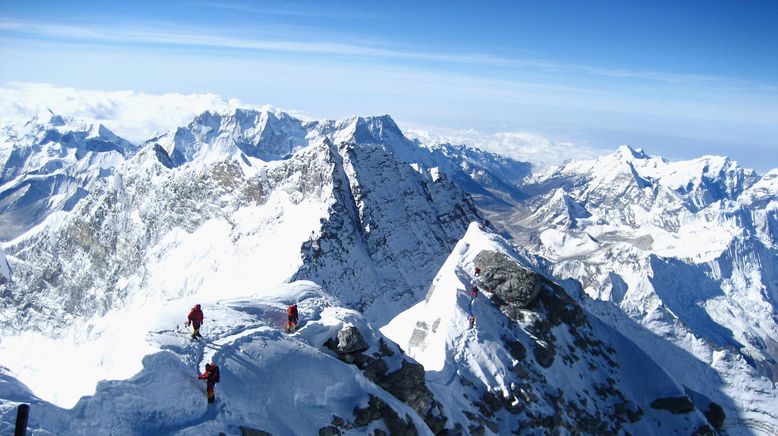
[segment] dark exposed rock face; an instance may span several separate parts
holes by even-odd
[[[445,427],[446,419],[442,413],[442,407],[436,400],[425,384],[425,372],[423,366],[417,363],[403,360],[400,370],[392,373],[383,375],[377,374],[378,377],[374,380],[377,384],[391,393],[419,413],[433,432],[437,433]]]
[[[382,420],[391,435],[418,435],[418,431],[415,426],[410,416],[406,415],[404,419],[390,406],[380,398],[370,394],[367,407],[356,407],[353,412],[354,417],[354,421],[350,422],[338,416],[334,416],[330,425],[319,429],[319,436],[334,436],[343,434],[343,430],[349,431],[354,430],[361,430],[369,426],[372,422]],[[382,430],[376,429],[373,435],[387,435]]]
[[[339,436],[343,433],[341,431],[338,427],[332,426],[328,426],[326,427],[322,427],[319,431],[319,436]]]
[[[692,436],[714,436],[718,434],[718,433],[713,430],[710,426],[706,425],[702,425],[693,432],[692,431]]]
[[[394,372],[388,373],[389,367],[384,359],[391,357],[396,354],[384,340],[380,340],[378,352],[370,355],[363,354],[370,348],[357,328],[352,326],[346,326],[338,332],[336,340],[329,339],[324,345],[336,353],[339,359],[347,363],[353,364],[360,368],[366,377],[384,389],[409,406],[420,415],[433,433],[437,433],[443,430],[447,421],[442,411],[442,405],[436,401],[432,393],[427,387],[425,381],[425,372],[423,366],[417,363],[406,359],[402,360],[401,368]]]
[[[383,420],[392,435],[408,435],[410,436],[419,434],[408,415],[404,420],[387,404],[379,398],[371,395],[367,408],[355,408],[354,413],[355,418],[354,427],[359,428],[363,428],[367,426],[372,422],[378,420]]]
[[[511,353],[512,357],[519,361],[523,360],[526,356],[526,348],[520,341],[508,339],[509,338],[502,338]]]
[[[261,430],[257,430],[252,428],[246,427],[240,426],[241,436],[273,436],[269,433]]]
[[[683,414],[688,413],[694,410],[694,405],[690,399],[686,396],[680,397],[664,397],[655,399],[650,405],[652,408],[666,410],[675,414]]]
[[[555,348],[553,344],[550,344],[544,341],[536,341],[533,349],[533,353],[536,360],[541,366],[545,368],[549,368],[553,363],[555,356]]]
[[[541,282],[537,274],[522,267],[505,254],[492,251],[483,251],[475,257],[475,266],[481,269],[481,284],[488,290],[493,292],[492,301],[513,320],[517,315],[517,309],[525,308],[536,298],[541,288]]]
[[[539,274],[523,267],[508,255],[494,251],[482,251],[474,258],[474,266],[480,270],[479,276],[474,279],[478,287],[488,295],[497,308],[509,318],[508,331],[501,338],[506,350],[514,360],[509,377],[517,377],[507,393],[491,392],[465,378],[460,379],[461,384],[472,387],[473,397],[468,397],[474,407],[464,415],[468,418],[467,429],[470,434],[498,433],[507,431],[503,425],[505,412],[518,416],[518,426],[509,429],[519,434],[538,432],[553,433],[561,431],[588,434],[618,434],[624,431],[625,426],[643,419],[644,411],[620,390],[619,371],[615,350],[599,339],[583,308],[562,287]],[[576,372],[584,369],[589,372],[588,387],[577,394],[560,386],[551,387],[545,370],[554,366],[553,371],[563,371],[565,366]]]
[[[722,430],[726,418],[726,414],[721,406],[714,402],[710,402],[708,408],[704,413],[710,424],[718,431]]]
[[[338,332],[337,337],[338,341],[337,348],[337,352],[344,354],[360,352],[367,350],[369,348],[363,337],[357,328],[352,326],[346,326]]]

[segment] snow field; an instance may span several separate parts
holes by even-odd
[[[156,308],[155,315],[148,315],[149,329],[145,332],[147,344],[159,350],[144,357],[141,371],[123,381],[104,381],[99,383],[93,395],[85,397],[68,410],[38,399],[5,372],[0,372],[0,385],[10,387],[1,408],[0,433],[12,428],[16,401],[32,402],[30,428],[43,434],[215,434],[222,431],[235,434],[240,426],[264,430],[274,434],[315,434],[337,415],[350,421],[355,407],[367,407],[369,394],[381,398],[402,416],[408,415],[424,435],[425,424],[410,408],[369,381],[355,366],[346,364],[335,358],[322,344],[345,325],[355,325],[363,334],[373,350],[377,350],[380,336],[358,312],[331,306],[338,302],[311,282],[297,282],[259,291],[258,296],[224,300],[200,300],[206,317],[202,328],[203,340],[191,341],[188,330],[179,325],[195,298],[168,302]],[[220,366],[221,382],[216,385],[216,404],[206,405],[205,383],[195,379],[208,361]],[[298,302],[301,321],[300,332],[290,335],[284,333],[287,304]],[[377,428],[386,429],[382,422],[377,421],[354,434]],[[398,352],[397,359],[389,370],[399,368],[401,358]]]

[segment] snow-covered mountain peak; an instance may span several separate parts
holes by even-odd
[[[662,432],[689,432],[709,428],[701,411],[711,406],[704,401],[696,408],[682,388],[646,355],[626,339],[585,311],[560,287],[534,271],[530,260],[499,236],[472,224],[433,280],[425,299],[403,313],[380,330],[426,367],[431,392],[450,407],[450,416],[455,422],[468,423],[471,433],[477,433],[479,425],[497,434],[546,432],[562,429],[587,433],[630,433],[649,434],[660,431],[656,420],[661,420]],[[670,398],[686,403],[684,412],[671,415],[657,406]],[[544,424],[545,416],[556,416],[553,424]]]
[[[237,108],[223,112],[207,111],[195,117],[188,125],[174,130],[149,141],[160,145],[176,165],[198,160],[212,161],[224,158],[245,156],[266,161],[286,159],[295,152],[325,137],[330,138],[333,143],[379,144],[393,151],[405,147],[401,152],[405,156],[413,152],[408,146],[419,147],[405,138],[393,120],[387,115],[375,117],[354,117],[339,121],[304,121],[281,111],[258,110]]]
[[[499,195],[518,196],[518,190],[513,184],[524,178],[529,171],[529,164],[515,161],[495,154],[460,146],[442,146],[428,147],[408,139],[389,115],[363,117],[357,116],[341,120],[303,121],[282,112],[237,109],[224,113],[204,113],[197,117],[188,125],[151,140],[146,143],[160,148],[171,166],[178,166],[194,161],[212,162],[227,158],[237,160],[258,159],[266,162],[287,159],[295,152],[327,138],[334,144],[355,144],[361,146],[378,146],[406,164],[417,164],[428,169],[437,168],[461,185],[467,192],[477,195],[483,203],[504,204]]]
[[[66,122],[64,118],[60,115],[55,114],[54,112],[49,109],[48,111],[50,116],[48,122],[50,124],[56,126],[62,126],[66,124]]]
[[[755,183],[748,188],[740,195],[739,200],[745,204],[752,206],[761,207],[774,210],[778,209],[778,169],[773,169],[765,174]]]
[[[68,125],[72,126],[77,123],[79,127],[85,124],[77,120],[72,117],[59,115],[48,109],[33,116],[23,124],[27,127],[40,126],[63,127]]]
[[[652,204],[663,197],[669,200],[674,196],[690,210],[696,211],[720,201],[736,200],[740,194],[761,178],[752,170],[740,167],[736,162],[721,156],[708,156],[682,161],[669,161],[661,157],[649,155],[643,151],[622,145],[616,152],[592,160],[571,162],[533,176],[533,185],[542,186],[540,190],[564,186],[580,192],[576,195],[579,199],[590,195],[583,192],[591,192],[598,200],[606,192],[611,192],[610,198],[619,197],[626,193],[634,200],[632,204],[642,204],[646,210],[653,208]]]
[[[232,157],[237,158],[244,156],[269,161],[287,158],[296,151],[308,145],[307,132],[303,122],[285,113],[236,108],[228,111],[220,112],[207,111],[198,115],[187,125],[147,141],[147,144],[157,144],[164,149],[174,164],[178,166],[193,161],[214,161]]]
[[[360,116],[353,118],[355,136],[358,140],[362,138],[373,138],[380,142],[402,138],[407,140],[393,119],[387,114],[384,115],[364,117]]]
[[[629,145],[620,145],[614,154],[620,158],[624,160],[643,159],[649,159],[652,157],[646,154],[642,148],[634,148]]]
[[[407,139],[392,118],[388,115],[380,116],[356,116],[338,121],[332,121],[328,120],[321,123],[319,129],[322,134],[330,136],[335,143],[345,142],[381,145],[388,148],[391,152],[399,153],[404,160],[418,145]],[[410,164],[418,160],[408,160]]]
[[[103,125],[93,121],[58,115],[48,111],[33,117],[23,124],[7,125],[0,133],[0,154],[4,145],[18,149],[17,153],[26,148],[30,148],[39,160],[52,155],[52,149],[58,150],[62,148],[71,149],[80,155],[90,152],[116,151],[125,156],[135,150],[135,145],[120,137]]]
[[[92,181],[109,175],[136,149],[133,144],[119,137],[103,125],[46,112],[35,117],[24,124],[7,126],[0,131],[0,238],[13,238],[45,219],[50,213],[60,210],[70,210],[86,193],[86,186]]]
[[[633,179],[637,169],[652,161],[662,159],[650,157],[642,151],[638,151],[628,146],[622,145],[614,152],[594,159],[568,162],[555,167],[549,168],[533,176],[533,180],[538,181],[559,180],[573,178],[584,179],[599,184],[612,184],[616,181],[623,180],[634,183]]]

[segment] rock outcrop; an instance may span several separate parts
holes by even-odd
[[[535,273],[521,266],[505,254],[493,251],[483,251],[476,256],[475,265],[481,270],[480,284],[492,293],[492,299],[498,307],[510,317],[514,319],[520,309],[527,307],[537,296],[540,290],[541,280]]]
[[[680,397],[668,397],[658,398],[651,402],[651,407],[655,409],[660,409],[668,411],[675,414],[683,414],[691,412],[695,409],[694,405],[690,399],[686,396]]]
[[[442,411],[442,405],[437,401],[426,385],[424,367],[401,354],[401,350],[394,344],[389,345],[386,341],[380,338],[377,351],[369,353],[370,346],[356,327],[352,326],[346,326],[338,331],[335,340],[331,339],[323,344],[335,353],[340,360],[354,365],[361,369],[366,377],[410,407],[420,415],[431,430],[435,433],[443,430],[447,420]],[[389,369],[391,364],[390,359],[400,359],[400,369],[390,372]],[[384,410],[379,406],[372,407],[361,413],[370,415]]]
[[[338,341],[337,342],[336,351],[340,354],[348,354],[361,352],[366,350],[369,348],[363,337],[355,326],[346,326],[338,332],[337,337]]]

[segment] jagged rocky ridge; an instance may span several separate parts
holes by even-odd
[[[579,280],[594,302],[567,282],[566,289],[577,303],[633,340],[676,379],[699,412],[718,415],[708,404],[721,404],[728,432],[775,429],[775,387],[759,375],[774,372],[775,305],[776,171],[760,176],[717,157],[672,164],[628,147],[597,163],[573,163],[525,181],[526,165],[476,150],[446,144],[424,147],[405,138],[389,116],[306,123],[284,114],[238,110],[226,114],[204,113],[187,126],[146,142],[132,157],[102,171],[103,181],[90,180],[70,204],[71,213],[57,215],[43,209],[47,224],[5,245],[15,280],[1,284],[3,334],[29,329],[52,333],[55,319],[75,324],[123,306],[192,295],[218,297],[247,295],[270,284],[297,279],[315,280],[350,307],[362,310],[379,325],[421,297],[438,266],[477,213],[463,192],[469,193],[482,212],[512,234],[516,243],[551,260],[532,258],[537,269],[559,277]],[[365,409],[361,421],[386,409],[375,401]],[[540,360],[554,365],[546,348],[540,348]],[[685,400],[667,400],[656,405],[681,404]],[[450,424],[466,422],[446,415]],[[29,295],[20,291],[32,283]]]
[[[315,280],[352,307],[366,308],[368,302],[414,298],[423,292],[424,284],[472,219],[478,216],[465,194],[443,176],[432,177],[427,170],[416,171],[377,146],[348,144],[337,146],[326,139],[284,160],[268,163],[225,160],[206,164],[169,168],[165,152],[150,144],[125,163],[109,181],[91,187],[92,193],[80,202],[73,214],[38,233],[6,247],[10,252],[26,259],[15,270],[14,281],[5,287],[6,329],[47,328],[56,320],[86,318],[153,294],[179,296],[195,294],[208,286],[219,287],[222,293],[239,295],[251,292],[251,283],[280,281],[296,278]],[[181,243],[208,231],[216,246],[200,248],[204,251],[221,250],[217,263],[186,277],[168,277],[167,271],[181,255]],[[244,275],[234,289],[225,289],[236,270]],[[280,268],[273,259],[280,257],[289,261]],[[238,253],[253,251],[248,259]],[[279,234],[287,235],[284,241],[276,241]]]
[[[573,162],[536,175],[521,188],[526,196],[511,213],[491,218],[505,227],[520,245],[550,260],[542,263],[550,275],[579,281],[587,295],[606,304],[582,298],[583,305],[633,340],[687,387],[725,404],[726,412],[739,425],[777,430],[775,379],[778,354],[778,317],[774,308],[778,302],[777,247],[778,200],[775,170],[761,177],[725,158],[709,156],[689,161],[669,162],[625,146],[612,154],[593,161]]]
[[[284,114],[239,110],[227,114],[205,113],[195,118],[188,126],[146,142],[114,178],[91,184],[88,189],[97,191],[86,199],[74,216],[54,223],[37,236],[22,239],[7,249],[13,253],[24,250],[24,264],[42,263],[42,267],[21,268],[17,283],[32,290],[29,296],[39,295],[52,284],[65,313],[83,316],[106,310],[133,292],[128,286],[147,285],[147,272],[135,270],[154,243],[176,229],[191,233],[210,220],[228,220],[234,210],[264,205],[263,192],[274,189],[275,178],[288,176],[294,180],[283,192],[308,195],[308,189],[320,189],[322,183],[334,183],[331,219],[319,225],[308,223],[311,233],[305,249],[305,264],[295,278],[317,278],[326,286],[334,280],[349,280],[350,287],[375,288],[376,281],[393,288],[390,298],[422,292],[425,268],[416,268],[437,257],[438,261],[463,232],[465,224],[476,216],[472,206],[450,180],[470,180],[469,186],[484,189],[473,180],[510,161],[486,153],[454,147],[438,147],[433,151],[406,139],[389,116],[370,118],[358,117],[338,122],[304,122]],[[353,145],[340,156],[331,155],[347,174],[307,174],[305,166],[319,170],[318,164],[297,163],[311,152],[294,158],[292,153],[331,140]],[[405,206],[398,209],[388,188],[397,189],[397,181],[413,180],[403,194]],[[34,300],[25,313],[8,315],[16,324],[31,312],[45,312],[46,302]],[[378,257],[376,264],[365,264],[363,255],[352,256],[354,264],[343,260],[356,250]],[[5,306],[13,308],[21,304],[18,293],[10,290]],[[372,300],[373,295],[344,299],[353,306]],[[59,252],[67,252],[78,261],[60,264]],[[321,253],[335,257],[335,270],[327,270],[328,260]],[[399,224],[412,233],[411,239],[393,229]],[[383,164],[398,158],[415,166]],[[101,175],[111,175],[118,163],[113,161]],[[337,271],[340,265],[355,265],[350,271]],[[334,246],[334,250],[319,250],[319,245]],[[86,197],[87,188],[81,188],[82,195],[77,200]],[[117,144],[125,142],[109,135]],[[47,240],[46,234],[52,234],[55,240]],[[409,255],[418,248],[424,252]],[[431,236],[435,244],[425,242]]]
[[[429,146],[407,139],[392,118],[387,115],[372,117],[354,117],[342,120],[304,121],[283,113],[237,109],[232,112],[223,114],[208,112],[199,115],[188,125],[146,142],[159,144],[171,158],[171,164],[178,165],[195,160],[220,159],[225,155],[253,157],[267,161],[285,159],[298,150],[327,137],[335,144],[350,143],[378,145],[402,161],[429,169],[436,168],[446,174],[470,194],[474,195],[481,205],[495,207],[508,205],[503,197],[516,197],[520,195],[515,185],[530,173],[530,164],[473,148],[448,144],[435,144]]]
[[[587,312],[560,286],[534,271],[526,256],[516,251],[500,236],[484,232],[473,225],[457,246],[433,282],[426,299],[399,316],[381,331],[396,341],[426,368],[431,391],[447,406],[456,431],[471,434],[495,433],[580,432],[587,434],[612,434],[624,432],[641,434],[676,433],[711,434],[714,428],[697,407],[669,412],[665,406],[682,400],[692,403],[683,388],[631,342]],[[470,328],[467,319],[472,314],[476,320],[475,328]],[[474,299],[470,293],[473,286],[481,290]],[[481,276],[473,274],[477,266]]]

